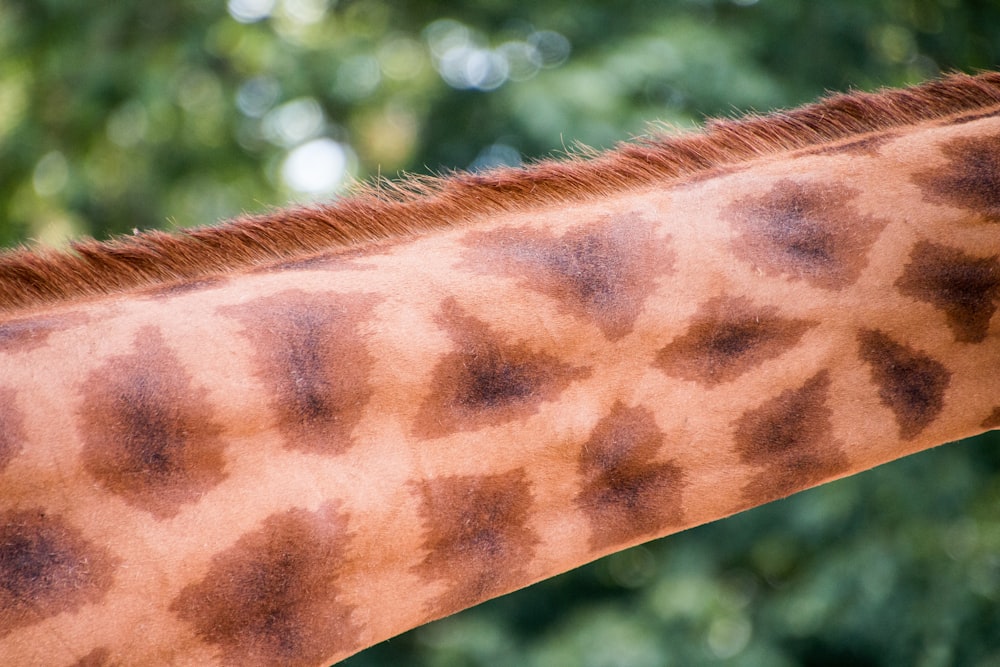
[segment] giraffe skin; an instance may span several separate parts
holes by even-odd
[[[111,287],[78,286],[71,259],[12,255],[0,265],[0,293],[8,294],[0,325],[0,657],[18,665],[323,665],[411,628],[629,546],[726,516],[929,447],[1000,426],[1000,86],[1000,76],[960,77],[918,91],[936,110],[895,121],[895,106],[870,124],[705,164],[691,158],[675,176],[621,178],[593,194],[517,194],[533,178],[544,191],[548,171],[530,172],[492,204],[453,207],[457,219],[383,239],[292,251],[243,264],[214,259],[178,280],[111,275]],[[44,281],[26,278],[39,264],[71,276]],[[399,205],[447,195],[447,185]]]

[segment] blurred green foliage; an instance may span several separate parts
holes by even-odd
[[[5,0],[0,6],[0,246],[25,242],[57,243],[81,234],[103,237],[145,228],[195,225],[300,200],[333,197],[358,178],[518,163],[584,143],[598,148],[647,131],[648,120],[689,127],[709,116],[797,105],[831,90],[905,85],[951,70],[991,69],[1000,64],[1000,3],[986,0],[624,0],[617,2],[479,0],[448,5],[416,0],[258,0],[86,3],[63,0]],[[353,665],[699,665],[1000,665],[1000,438],[990,433],[630,551],[387,642],[348,661]]]

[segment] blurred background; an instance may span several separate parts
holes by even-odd
[[[1000,4],[994,0],[695,0],[653,1],[456,0],[448,5],[424,0],[188,0],[100,3],[63,0],[0,1],[0,244],[59,244],[79,235],[105,237],[138,229],[199,225],[296,201],[329,200],[367,177],[513,165],[571,150],[578,141],[600,149],[648,132],[653,119],[690,129],[707,118],[799,105],[828,91],[910,84],[953,70],[972,71],[1000,66]],[[722,521],[622,553],[374,647],[344,664],[596,666],[711,665],[1000,665],[1000,437],[988,435],[945,447]]]

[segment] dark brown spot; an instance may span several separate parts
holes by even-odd
[[[859,155],[877,157],[882,146],[896,138],[899,133],[891,132],[882,132],[844,142],[829,144],[825,143],[821,145],[802,151],[801,155],[834,155],[838,154]]]
[[[17,392],[12,389],[0,387],[0,472],[21,452],[25,439],[22,417],[15,404]]]
[[[747,298],[717,297],[703,304],[695,315],[686,331],[658,352],[655,365],[669,375],[700,383],[709,387],[733,380],[770,359],[776,358],[797,344],[804,333],[817,323],[805,320],[782,318],[775,307],[757,307]]]
[[[110,667],[113,663],[111,657],[111,653],[109,649],[105,647],[101,647],[95,649],[72,664],[70,667]]]
[[[203,493],[221,482],[226,477],[220,426],[214,421],[205,390],[194,386],[190,376],[157,328],[148,325],[137,332],[134,353],[111,357],[97,370],[91,373],[81,391],[84,398],[79,414],[84,445],[83,460],[85,468],[102,486],[128,503],[149,512],[159,519],[175,516],[184,504],[197,501]]]
[[[635,214],[608,217],[574,228],[558,238],[533,227],[503,228],[489,232],[469,234],[464,242],[470,249],[466,266],[478,272],[504,275],[517,279],[522,286],[556,299],[561,307],[576,316],[594,322],[609,340],[617,340],[630,333],[646,299],[656,287],[656,279],[672,271],[674,258],[669,239],[656,236],[657,225]]]
[[[372,270],[377,269],[377,265],[357,262],[356,258],[344,257],[344,252],[328,252],[301,259],[284,261],[276,264],[269,264],[254,270],[254,273],[279,273],[289,271],[329,271],[352,270]]]
[[[145,291],[144,296],[151,297],[157,299],[164,299],[185,294],[202,290],[217,288],[225,285],[228,281],[224,278],[220,276],[212,276],[155,287]]]
[[[944,125],[958,125],[976,121],[988,118],[992,118],[1000,115],[1000,109],[993,109],[988,111],[976,113],[972,113],[945,121]]]
[[[915,173],[912,177],[913,182],[921,188],[924,200],[932,203],[966,209],[984,216],[988,222],[1000,222],[1000,135],[983,137],[968,137],[952,139],[940,146],[941,153],[948,159],[945,165]]]
[[[996,406],[989,416],[980,424],[981,428],[993,430],[1000,428],[1000,406]]]
[[[359,629],[351,618],[353,607],[342,600],[338,576],[345,569],[348,517],[332,503],[327,503],[314,512],[296,508],[268,517],[258,529],[244,535],[231,547],[213,557],[208,572],[202,580],[184,588],[170,605],[170,610],[192,625],[201,640],[218,647],[223,665],[327,665],[336,656],[344,656],[359,647]]]
[[[861,359],[869,364],[873,381],[877,386],[881,402],[893,412],[899,427],[900,437],[904,439],[912,439],[937,418],[944,406],[944,394],[950,380],[950,373],[941,363],[928,356],[894,340],[879,330],[861,330],[858,334]]]
[[[747,412],[734,422],[734,437],[737,451],[743,463],[763,469],[752,478],[742,491],[749,506],[755,506],[817,484],[847,469],[848,460],[839,443],[833,436],[831,419],[832,410],[826,405],[831,382],[828,371],[821,371],[808,379],[800,388],[786,390],[758,407]]]
[[[681,523],[683,516],[681,495],[684,479],[681,469],[672,463],[656,460],[664,441],[664,435],[659,428],[651,411],[641,406],[630,408],[619,402],[614,405],[609,414],[598,422],[588,440],[583,445],[577,466],[584,483],[575,502],[586,515],[591,525],[591,547],[597,550],[626,543],[640,537],[654,537],[667,527]]]
[[[53,333],[86,323],[88,317],[82,313],[69,313],[65,314],[14,319],[0,323],[0,352],[26,352],[37,348],[45,344],[49,336]]]
[[[991,318],[996,310],[996,302],[1000,297],[1000,263],[996,255],[983,258],[967,255],[957,249],[921,240],[914,248],[904,272],[895,285],[903,294],[930,304],[944,313],[957,341],[977,343],[986,339]]]
[[[886,224],[885,220],[861,215],[849,204],[858,192],[845,186],[822,183],[799,182],[785,179],[778,182],[765,194],[739,198],[726,209],[726,215],[732,219],[739,235],[733,242],[734,251],[739,258],[755,265],[771,276],[785,276],[794,280],[803,280],[816,287],[827,289],[841,289],[856,281],[867,262],[867,253]]]
[[[274,273],[287,271],[308,270],[330,271],[351,270],[374,270],[378,268],[377,264],[366,263],[361,260],[384,255],[398,245],[412,239],[404,235],[393,239],[385,239],[353,246],[340,248],[303,257],[266,264],[254,269],[253,273]]]
[[[683,188],[705,182],[713,179],[744,172],[749,168],[744,162],[740,164],[719,166],[706,166],[704,169],[684,174],[678,176],[678,181],[674,187]]]
[[[423,547],[428,553],[416,570],[425,580],[446,582],[448,590],[439,597],[431,612],[435,617],[474,605],[491,597],[507,592],[527,583],[525,567],[533,558],[538,536],[528,525],[532,507],[532,494],[523,469],[497,475],[444,477],[415,483],[421,499],[420,513],[424,532]]]
[[[359,325],[367,318],[377,299],[366,295],[326,293],[310,293],[299,290],[288,290],[269,297],[260,298],[243,305],[223,308],[219,311],[238,320],[244,325],[243,335],[250,341],[259,379],[272,392],[271,405],[287,447],[315,453],[335,455],[345,451],[352,445],[351,432],[363,415],[365,405],[373,393],[368,380],[373,361],[358,330]]]
[[[437,322],[447,330],[457,349],[443,356],[433,370],[430,393],[424,400],[416,419],[415,432],[419,437],[437,437],[457,431],[473,430],[526,417],[537,412],[543,402],[554,400],[572,381],[590,376],[590,368],[571,366],[544,352],[535,352],[525,343],[506,343],[484,323],[466,314],[452,297],[443,303]]]
[[[91,543],[74,527],[57,516],[50,516],[40,509],[0,512],[0,638],[17,629],[59,614],[75,612],[85,604],[100,602],[112,585],[113,573],[120,562],[105,550]]]

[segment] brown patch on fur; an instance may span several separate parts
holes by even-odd
[[[801,155],[832,155],[843,154],[877,157],[882,146],[898,137],[900,133],[893,131],[871,135],[848,141],[825,146],[821,146],[803,151]]]
[[[266,265],[255,269],[252,273],[278,273],[288,271],[317,271],[364,270],[374,270],[378,268],[374,265],[357,262],[357,258],[343,257],[346,253],[334,251],[324,253],[304,258]],[[363,256],[368,253],[349,253]]]
[[[778,357],[796,345],[807,330],[817,322],[780,317],[776,307],[758,307],[745,297],[716,297],[701,306],[683,335],[676,338],[658,352],[654,364],[668,375],[699,383],[708,387],[731,381],[768,360]]]
[[[244,535],[231,547],[213,557],[208,572],[202,580],[185,587],[170,604],[170,611],[192,625],[200,639],[217,647],[223,665],[296,665],[311,666],[329,663],[334,656],[344,656],[359,648],[359,629],[351,617],[353,606],[342,601],[338,579],[345,566],[348,539],[348,516],[333,503],[327,503],[314,512],[296,508],[267,517],[259,528]]]
[[[83,400],[79,411],[80,431],[84,445],[82,455],[84,467],[101,486],[130,504],[149,512],[159,520],[176,516],[184,504],[196,502],[204,493],[225,479],[224,443],[220,436],[223,430],[216,422],[204,389],[194,386],[189,374],[156,327],[148,326],[139,330],[135,339],[135,352],[112,357],[90,375],[80,389]]]
[[[823,370],[811,377],[800,388],[787,390],[744,414],[734,422],[736,448],[743,462],[763,470],[755,474],[742,491],[748,507],[762,504],[818,484],[847,469],[849,462],[838,441],[833,436],[831,417],[833,413],[827,404],[830,385],[830,372]]]
[[[555,201],[599,199],[624,188],[676,181],[764,156],[813,147],[961,113],[993,108],[1000,104],[1000,72],[974,76],[956,75],[909,89],[835,96],[800,109],[736,121],[714,121],[701,133],[622,145],[615,151],[585,160],[578,157],[560,162],[544,161],[526,169],[501,169],[440,179],[414,178],[393,185],[378,181],[351,198],[326,206],[288,209],[260,217],[245,217],[224,225],[184,231],[171,235],[160,232],[143,233],[104,243],[78,241],[67,251],[14,251],[0,258],[0,308],[11,310],[27,306],[248,269],[266,262],[289,260],[335,247],[444,228],[486,215]]]
[[[111,651],[106,647],[101,647],[95,649],[72,664],[70,667],[108,667],[113,664],[111,660]]]
[[[435,320],[448,332],[457,349],[443,356],[435,366],[430,383],[431,390],[424,400],[416,419],[414,433],[418,437],[438,437],[458,431],[474,430],[524,418],[537,412],[542,403],[554,400],[572,381],[588,377],[592,371],[586,367],[574,367],[544,352],[535,352],[525,343],[509,343],[503,340],[483,322],[465,313],[453,297],[443,301],[441,312]]]
[[[0,512],[0,638],[16,629],[28,626],[62,613],[74,613],[85,605],[100,602],[112,585],[114,573],[120,562],[105,549],[90,542],[73,526],[58,516],[47,515],[42,508],[28,510]]]
[[[68,313],[57,315],[49,315],[8,320],[0,323],[0,353],[14,353],[27,352],[45,345],[49,336],[53,333],[84,324],[88,321],[88,317],[82,313]]]
[[[455,612],[514,589],[528,582],[525,567],[533,558],[539,538],[529,526],[533,502],[530,487],[523,468],[501,474],[477,476],[448,476],[414,483],[421,500],[420,512],[424,533],[423,548],[427,553],[415,572],[428,581],[446,583],[448,588],[436,601],[430,611],[434,618]]]
[[[252,273],[275,273],[287,271],[312,270],[327,271],[354,270],[377,270],[377,265],[363,262],[362,260],[383,255],[402,243],[411,239],[404,235],[396,238],[373,241],[363,245],[351,247],[340,247],[324,252],[286,261],[265,264],[254,269]]]
[[[1000,428],[1000,406],[996,406],[989,416],[980,424],[981,428],[993,430]]]
[[[584,481],[574,501],[588,518],[591,528],[590,544],[595,551],[622,544],[643,536],[651,538],[663,532],[667,527],[680,524],[684,518],[681,497],[685,482],[682,470],[671,462],[656,461],[664,442],[664,435],[657,425],[653,413],[645,407],[628,407],[618,401],[596,425],[589,439],[583,444],[578,462],[578,471]]]
[[[153,288],[144,292],[142,296],[146,296],[156,299],[167,299],[176,296],[207,289],[217,288],[225,285],[228,281],[221,276],[212,276],[194,280],[182,282],[178,282]]]
[[[921,240],[915,246],[902,276],[894,284],[903,294],[930,304],[944,313],[957,342],[979,343],[986,339],[991,319],[997,308],[996,303],[1000,298],[1000,261],[996,255],[988,257],[974,257],[954,248]]]
[[[958,125],[981,120],[988,118],[992,118],[1000,116],[1000,109],[993,109],[988,111],[977,113],[972,113],[955,118],[947,119],[942,123],[945,125]]]
[[[911,180],[921,188],[923,199],[932,203],[970,210],[983,216],[987,222],[995,223],[1000,222],[1000,134],[991,137],[955,138],[940,145],[940,151],[948,160],[948,164],[912,174]]]
[[[368,379],[374,361],[358,331],[378,299],[369,295],[306,292],[299,290],[288,290],[268,297],[260,298],[238,306],[220,308],[219,313],[240,321],[244,326],[243,334],[251,344],[258,377],[271,392],[271,406],[287,447],[309,452],[332,455],[343,453],[353,444],[351,432],[363,415],[366,404],[373,392]]]
[[[677,182],[675,187],[684,188],[702,183],[709,180],[743,172],[749,168],[749,164],[734,164],[707,168],[704,170],[692,173],[684,176],[683,180]]]
[[[22,417],[15,404],[17,394],[16,390],[0,386],[0,473],[2,473],[5,467],[22,451],[25,440]]]
[[[877,330],[861,330],[858,334],[861,359],[869,365],[873,382],[878,388],[878,394],[882,403],[894,413],[899,429],[900,437],[907,440],[914,438],[936,419],[944,407],[944,395],[950,380],[951,374],[944,365],[925,354],[894,340],[886,334]]]
[[[657,225],[634,214],[609,216],[574,228],[559,237],[528,227],[503,228],[488,232],[471,232],[462,242],[469,248],[464,266],[479,273],[498,274],[517,279],[522,286],[555,299],[563,309],[580,318],[594,322],[609,340],[616,341],[630,333],[647,297],[655,290],[657,277],[671,273],[675,259],[669,238],[655,238]]]
[[[732,220],[739,235],[732,243],[734,253],[741,259],[763,269],[766,274],[805,281],[816,287],[833,290],[841,289],[855,282],[867,263],[867,253],[886,224],[886,220],[858,214],[849,203],[858,194],[853,189],[836,184],[805,182],[783,179],[776,183],[764,194],[741,197],[726,208],[726,215]]]

